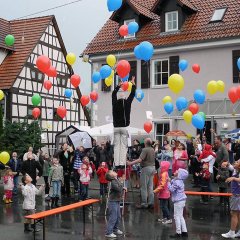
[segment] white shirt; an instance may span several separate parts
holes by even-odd
[[[201,162],[208,162],[209,164],[209,171],[212,175],[213,173],[213,168],[215,161],[215,157],[214,157],[211,155],[210,155],[206,158],[201,160]]]

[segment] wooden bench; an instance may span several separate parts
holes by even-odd
[[[45,229],[45,218],[49,216],[58,214],[75,209],[83,207],[83,222],[85,227],[85,207],[87,206],[91,206],[92,214],[92,222],[93,220],[93,204],[99,202],[99,200],[97,199],[90,199],[88,200],[87,200],[64,206],[56,208],[49,210],[44,211],[34,214],[26,216],[24,217],[27,219],[34,220],[34,233],[33,231],[34,236],[34,240],[36,239],[36,224],[38,223],[42,223],[43,229],[43,240],[47,239],[46,238]]]

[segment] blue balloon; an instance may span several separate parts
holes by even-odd
[[[71,98],[72,94],[72,90],[70,89],[65,89],[65,93],[64,93],[67,98]]]
[[[108,78],[111,74],[112,72],[112,68],[108,65],[103,65],[100,69],[100,74],[102,79]]]
[[[240,58],[238,58],[237,63],[237,65],[240,72]]]
[[[188,61],[183,59],[183,61],[182,59],[179,63],[179,67],[182,72],[186,70],[188,67]]]
[[[188,107],[188,103],[187,99],[183,97],[179,97],[176,101],[176,106],[178,110],[179,111],[180,111],[187,108]]]
[[[98,72],[94,72],[92,76],[92,80],[94,83],[98,83],[101,79],[101,74]]]
[[[140,102],[143,100],[144,96],[144,92],[140,89],[137,89],[139,90],[136,90],[135,94],[135,98]]]
[[[173,104],[169,102],[164,105],[164,110],[168,113],[166,114],[171,114],[173,112],[174,108]]]
[[[142,59],[140,51],[140,45],[137,45],[134,49],[134,53],[136,58],[140,60]]]
[[[204,128],[205,124],[205,121],[202,115],[198,114],[194,114],[196,115],[193,115],[192,119],[192,123],[195,128],[200,129],[200,130]]]
[[[205,93],[201,90],[196,90],[194,93],[194,98],[195,102],[199,104],[203,104],[205,101],[206,96]]]
[[[126,77],[122,78],[121,79],[122,82],[128,81],[129,77],[129,73]]]
[[[154,51],[153,45],[149,42],[145,41],[141,43],[140,42],[139,48],[140,46],[139,53],[140,51],[140,56],[142,60],[148,61],[152,58]]]
[[[139,26],[137,22],[132,22],[128,24],[128,32],[129,34],[133,34],[137,32],[138,32],[139,28]]]
[[[122,0],[108,0],[107,2],[108,10],[111,11],[115,11],[119,9],[122,5]]]

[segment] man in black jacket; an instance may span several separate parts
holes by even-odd
[[[39,162],[35,160],[32,153],[28,153],[27,158],[27,160],[23,162],[21,171],[23,175],[28,174],[32,179],[32,184],[36,185],[37,181],[42,175],[42,168]],[[37,175],[37,171],[38,169],[38,173]]]
[[[124,167],[126,163],[126,159],[128,147],[128,143],[127,139],[128,137],[128,133],[126,127],[130,126],[130,121],[131,105],[133,100],[135,96],[136,87],[135,84],[135,77],[132,77],[131,84],[132,82],[132,87],[131,92],[128,98],[127,99],[120,97],[118,100],[117,95],[117,94],[122,84],[122,82],[119,83],[119,84],[114,90],[112,94],[112,113],[113,117],[114,133],[114,164],[116,168],[124,168]]]

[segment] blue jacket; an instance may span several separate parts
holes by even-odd
[[[168,188],[171,193],[173,203],[185,200],[187,197],[184,191],[185,186],[184,185],[184,180],[187,179],[188,175],[188,171],[184,169],[179,168],[178,171],[178,176],[171,181],[171,183],[168,183]]]
[[[17,172],[17,177],[21,171],[21,165],[22,167],[21,161],[22,160],[18,159],[17,160],[16,170],[15,168],[15,164],[14,159],[10,159],[7,165],[10,167],[13,172]]]

